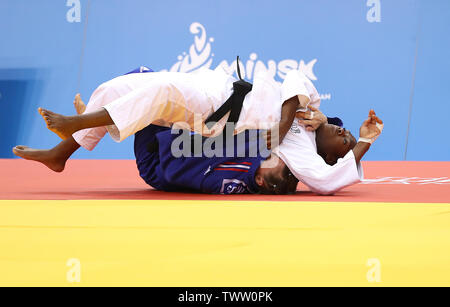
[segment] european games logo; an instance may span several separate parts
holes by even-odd
[[[180,72],[192,72],[204,68],[211,69],[213,61],[214,53],[212,53],[212,43],[215,41],[213,37],[207,37],[205,26],[197,22],[190,24],[190,33],[194,35],[194,42],[190,47],[188,52],[185,52],[177,57],[177,62],[168,70],[161,71]],[[276,81],[281,83],[285,79],[286,73],[293,69],[297,69],[301,71],[311,80],[315,81],[317,78],[313,70],[317,62],[317,58],[307,62],[303,60],[297,61],[293,59],[287,59],[277,62],[273,60],[269,60],[266,65],[263,61],[258,60],[258,55],[254,52],[249,55],[248,60],[240,62],[240,68],[242,77],[252,82],[255,72],[262,71],[267,71]],[[234,73],[237,77],[236,68],[236,60],[230,63],[226,60],[222,60],[216,67],[222,67],[227,71]],[[321,100],[331,100],[331,94],[320,94]]]

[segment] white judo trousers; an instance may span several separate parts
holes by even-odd
[[[110,126],[86,129],[73,134],[75,141],[85,149],[92,150],[108,131],[115,141],[119,142],[131,135],[151,124],[169,127],[177,123],[184,123],[183,127],[207,136],[215,135],[221,132],[227,120],[227,115],[223,118],[209,131],[204,124],[204,120],[221,106],[232,95],[234,78],[219,67],[216,71],[208,70],[203,70],[193,73],[158,72],[148,73],[139,73],[120,76],[101,85],[94,91],[87,105],[85,113],[106,109],[115,124]],[[245,97],[240,117],[235,129],[235,134],[248,129],[269,129],[278,123],[281,117],[281,108],[284,101],[296,95],[302,95],[310,97],[306,86],[294,78],[286,77],[285,82],[281,86],[266,74],[262,73],[254,76],[253,90]],[[285,84],[295,84],[295,86],[285,86]],[[302,77],[301,72],[294,74]],[[199,119],[195,124],[194,119]]]
[[[89,150],[93,149],[108,131],[115,141],[119,142],[131,135],[151,124],[169,126],[176,122],[187,122],[194,128],[194,115],[204,119],[227,99],[232,90],[232,81],[230,91],[225,91],[229,77],[224,74],[213,73],[193,74],[156,72],[153,73],[138,73],[121,76],[100,85],[93,93],[87,105],[85,113],[97,111],[103,108],[107,110],[115,125],[104,127],[99,127],[81,130],[73,134],[75,141],[81,146]],[[209,76],[209,84],[214,78],[216,89],[207,83],[202,85],[202,79]],[[204,88],[209,85],[208,89]]]

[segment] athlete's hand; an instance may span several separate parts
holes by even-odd
[[[377,117],[374,110],[370,110],[369,113],[368,117],[363,123],[360,129],[360,137],[363,138],[374,140],[380,135],[384,125],[383,126],[383,121]]]
[[[303,125],[307,131],[314,131],[318,129],[321,125],[327,122],[327,117],[318,109],[312,106],[308,106],[309,110],[305,112],[297,112],[295,116],[299,119],[299,123]]]

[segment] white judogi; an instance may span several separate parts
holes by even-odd
[[[103,107],[107,110],[115,125],[104,128],[86,129],[73,134],[74,139],[84,148],[92,150],[107,131],[115,141],[119,142],[131,135],[151,124],[166,126],[182,122],[187,123],[190,129],[206,136],[211,136],[221,132],[228,116],[223,117],[210,132],[202,122],[215,111],[232,95],[233,82],[237,80],[219,66],[216,70],[202,70],[192,73],[159,72],[149,73],[139,73],[120,76],[101,85],[94,91],[87,106],[86,113],[96,111]],[[299,81],[300,72],[287,74],[285,80],[281,86],[267,73],[255,73],[252,91],[246,95],[235,133],[241,132],[248,129],[269,129],[280,122],[281,114],[281,108],[284,101],[296,95],[303,95],[309,98],[312,83],[304,77],[311,85]],[[199,125],[194,125],[194,117],[199,117]]]
[[[76,142],[88,150],[92,150],[108,130],[113,139],[119,142],[131,135],[151,124],[170,126],[175,123],[186,122],[193,131],[211,136],[221,131],[227,119],[227,115],[214,127],[214,131],[209,131],[204,125],[194,126],[194,117],[200,117],[203,121],[223,104],[232,93],[232,84],[237,80],[219,66],[215,71],[203,70],[193,73],[156,72],[131,74],[118,77],[99,86],[92,95],[85,112],[93,112],[103,107],[107,110],[115,125],[88,129],[76,132],[73,136]],[[315,132],[307,132],[295,119],[292,127],[279,147],[274,151],[286,164],[294,175],[313,191],[322,194],[331,194],[344,187],[360,181],[362,177],[362,169],[356,162],[352,150],[334,166],[330,166],[316,153]],[[293,70],[287,74],[281,86],[267,73],[255,73],[253,81],[253,89],[245,98],[235,133],[250,129],[269,129],[280,121],[282,104],[287,100],[298,95],[306,97],[309,104],[318,108],[320,104],[320,97],[312,82],[300,71]]]

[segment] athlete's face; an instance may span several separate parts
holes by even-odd
[[[323,157],[328,164],[333,165],[337,162],[338,159],[344,157],[356,144],[356,140],[352,134],[347,130],[338,126],[329,124],[325,124],[319,128],[316,132],[316,141],[318,153]]]
[[[291,194],[295,193],[298,184],[298,180],[292,174],[283,161],[276,156],[277,155],[272,155],[269,159],[263,162],[255,177],[255,179],[260,188],[262,194],[275,194],[279,195],[286,194]]]

